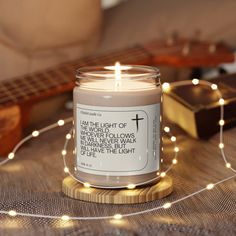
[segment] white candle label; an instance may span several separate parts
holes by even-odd
[[[145,174],[159,170],[160,140],[160,103],[151,105],[128,107],[107,107],[76,104],[76,129],[77,169],[90,174],[116,176],[121,176]]]

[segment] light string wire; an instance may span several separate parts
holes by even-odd
[[[216,186],[232,179],[236,177],[236,174],[230,176],[219,181],[214,183],[210,183],[203,188],[192,193],[175,200],[171,202],[167,202],[160,206],[130,213],[123,214],[119,214],[104,216],[75,216],[61,215],[63,216],[52,215],[34,214],[21,212],[17,212],[14,210],[7,211],[5,210],[0,210],[0,214],[8,215],[12,217],[16,216],[20,216],[40,218],[57,219],[65,221],[72,220],[95,220],[112,219],[119,220],[124,217],[128,217],[137,215],[147,213],[161,209],[168,209],[173,205],[180,202],[197,195],[207,190],[211,190]],[[191,81],[180,81],[171,83],[171,85],[168,83],[163,83],[162,87],[164,92],[167,93],[171,88],[171,86],[181,86],[193,84],[194,85],[203,84],[211,87],[211,89],[216,91],[219,98],[220,110],[220,118],[219,122],[220,128],[220,141],[219,146],[223,160],[225,163],[226,168],[230,169],[232,172],[236,173],[236,170],[231,166],[230,162],[228,162],[227,157],[224,151],[223,135],[224,117],[224,106],[225,102],[216,84],[213,84],[207,81],[199,81],[198,79],[194,79]],[[43,133],[73,121],[72,116],[64,120],[60,120],[56,123],[50,125],[38,130],[33,131],[32,133],[21,140],[8,155],[8,158],[0,162],[0,166],[3,165],[14,158],[17,151],[23,144],[29,140],[38,136]],[[164,131],[169,134],[171,141],[174,142],[175,148],[174,146],[175,155],[171,165],[167,169],[166,171],[160,173],[160,177],[165,177],[166,173],[170,170],[174,164],[177,164],[177,155],[179,151],[179,148],[176,144],[176,137],[170,133],[170,127],[164,127]],[[72,136],[73,129],[71,129],[69,133],[66,134],[66,138],[62,152],[63,161],[64,167],[64,172],[69,174],[73,178],[78,181],[70,171],[66,164],[66,159],[65,157],[67,153],[66,149],[69,141]],[[82,183],[87,187],[91,186],[90,184]],[[151,182],[157,178],[159,178],[159,176],[149,181]],[[128,188],[130,186],[125,186]],[[134,188],[137,186],[133,186]]]
[[[63,158],[64,168],[64,172],[69,174],[72,178],[78,182],[79,182],[85,186],[83,187],[90,187],[106,189],[118,189],[123,188],[134,189],[135,187],[151,183],[160,178],[164,178],[169,171],[170,171],[174,164],[177,164],[177,158],[179,150],[179,149],[177,146],[176,137],[171,134],[169,127],[165,127],[164,130],[170,138],[171,140],[174,144],[174,158],[172,159],[172,163],[166,170],[161,172],[157,172],[157,177],[155,177],[143,182],[141,182],[134,184],[131,183],[127,185],[113,186],[106,186],[94,185],[87,182],[84,182],[75,177],[74,174],[71,173],[70,170],[67,165],[66,160],[67,150],[68,142],[71,138],[74,131],[73,128],[72,128],[66,136],[66,140],[65,141],[63,150],[61,152]],[[163,160],[164,159],[161,159],[161,163]]]

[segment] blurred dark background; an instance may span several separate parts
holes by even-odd
[[[108,0],[100,2],[99,0],[72,0],[68,1],[64,0],[59,1],[53,0],[37,0],[33,1],[25,0],[0,0],[0,80],[8,79],[17,76],[46,68],[64,62],[88,55],[121,48],[148,41],[155,38],[165,39],[176,33],[180,37],[216,41],[223,41],[235,47],[236,43],[236,29],[235,31],[236,17],[235,13],[236,3],[234,0],[203,0],[198,1],[178,0],[128,0],[124,1],[114,0]]]

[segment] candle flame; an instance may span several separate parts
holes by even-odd
[[[115,79],[114,82],[115,80],[114,86],[115,84],[115,91],[119,90],[120,85],[121,86],[122,70],[129,70],[133,67],[132,66],[122,65],[118,62],[116,62],[115,65],[111,66],[105,66],[104,69],[115,71],[113,73]],[[109,76],[107,77],[110,77],[110,73]]]
[[[111,66],[105,66],[104,69],[111,70],[116,72],[116,71],[121,73],[123,69],[124,70],[128,70],[132,69],[132,66],[122,65],[118,62],[116,62],[115,65]]]

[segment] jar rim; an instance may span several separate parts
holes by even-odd
[[[160,72],[158,68],[153,66],[135,65],[120,65],[121,72],[122,72],[120,76],[121,76],[122,79],[131,79],[133,80],[157,78],[160,77]],[[76,72],[76,79],[81,80],[79,79],[84,79],[89,78],[90,80],[95,79],[114,79],[115,73],[115,67],[114,65],[112,66],[88,66],[79,68]]]

